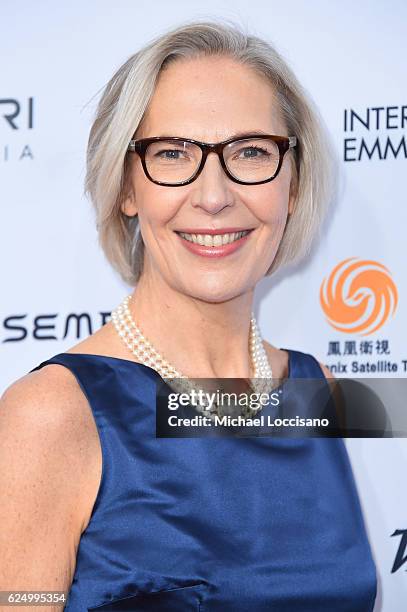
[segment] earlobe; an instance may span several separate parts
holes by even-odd
[[[138,212],[138,208],[136,202],[134,187],[131,177],[132,167],[131,158],[126,157],[125,160],[123,172],[123,187],[121,193],[121,203],[120,207],[123,214],[129,217],[135,216]]]

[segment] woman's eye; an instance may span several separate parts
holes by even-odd
[[[243,157],[248,159],[253,158],[265,156],[269,156],[269,152],[264,149],[257,147],[248,147],[241,150],[241,153],[243,153]]]
[[[186,154],[182,151],[178,150],[162,150],[157,153],[156,156],[161,158],[163,159],[176,160],[180,159],[181,156],[178,154]]]

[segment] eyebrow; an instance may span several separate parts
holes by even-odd
[[[246,136],[248,134],[266,135],[270,133],[269,132],[258,129],[255,129],[251,130],[247,130],[238,132],[231,135],[230,135],[228,139],[231,138],[238,138]]]
[[[248,130],[240,131],[230,135],[227,137],[222,139],[222,141],[231,139],[236,138],[242,138],[248,135],[248,134],[253,135],[257,135],[262,136],[267,135],[270,133],[268,131],[264,131],[260,129],[255,129],[251,130]],[[170,137],[167,133],[157,136],[160,137]],[[174,136],[173,134],[173,137],[184,138],[189,138],[189,137],[182,135],[184,136]],[[193,140],[198,140],[200,139],[194,138],[190,138]]]

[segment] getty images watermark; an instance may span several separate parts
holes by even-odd
[[[187,389],[181,383],[183,379],[163,379],[156,383],[156,437],[264,436],[281,437],[355,437],[359,438],[382,437],[407,437],[407,411],[405,405],[407,394],[407,378],[326,379],[322,377],[310,379],[289,378],[282,381],[275,378],[265,390],[259,381],[249,386],[244,379],[196,379]]]
[[[245,427],[329,427],[329,418],[305,418],[298,415],[294,417],[277,417],[270,414],[261,413],[256,416],[265,406],[280,406],[281,389],[272,393],[249,393],[223,392],[218,390],[214,392],[208,392],[201,390],[192,389],[188,392],[172,392],[168,394],[167,410],[176,411],[183,407],[192,406],[201,410],[203,414],[188,417],[172,414],[168,416],[168,427],[226,427],[234,426]],[[241,408],[246,409],[244,414],[231,414]]]
[[[330,412],[310,410],[308,406],[317,404],[309,397],[311,389],[300,391],[300,402],[293,401],[292,384],[281,384],[277,379],[267,384],[261,381],[248,385],[246,379],[198,379],[186,387],[182,383],[182,379],[169,379],[157,384],[156,409],[156,436],[160,437],[267,436],[279,436],[284,437],[299,436],[326,435],[326,429],[330,427]],[[321,381],[316,381],[311,393],[318,392],[321,388]],[[327,389],[326,385],[321,389],[326,393]]]

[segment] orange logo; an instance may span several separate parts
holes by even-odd
[[[359,333],[364,336],[372,333],[384,325],[390,315],[393,315],[396,309],[398,298],[397,288],[388,269],[380,263],[370,260],[361,260],[355,256],[341,261],[332,271],[329,277],[325,278],[320,287],[320,303],[330,325],[340,331],[353,334]]]

